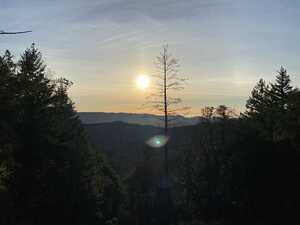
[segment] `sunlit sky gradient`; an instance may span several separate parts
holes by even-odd
[[[0,50],[9,49],[17,56],[34,41],[41,50],[50,69],[58,76],[64,76],[75,83],[69,92],[76,105],[78,111],[144,112],[138,109],[148,92],[137,89],[135,82],[136,77],[140,74],[151,74],[154,69],[153,62],[163,43],[168,43],[172,53],[180,59],[181,67],[181,74],[189,78],[188,86],[181,96],[186,104],[192,107],[194,114],[198,113],[203,105],[213,105],[224,104],[241,109],[252,88],[261,76],[270,82],[281,65],[286,66],[295,86],[299,86],[300,60],[300,1],[296,0],[187,0],[71,0],[0,0],[0,30],[11,31],[33,29],[33,33],[15,36],[0,36]]]

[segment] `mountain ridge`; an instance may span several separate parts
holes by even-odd
[[[150,114],[145,113],[141,114],[136,113],[116,112],[118,113],[112,112],[78,112],[79,117],[83,124],[88,124],[109,123],[118,121],[131,124],[148,125],[158,127],[163,127],[164,123],[163,122],[164,116],[160,115]],[[168,116],[172,120],[170,123],[170,127],[177,127],[181,126],[194,125],[200,122],[200,117],[186,117],[178,115],[179,116]]]

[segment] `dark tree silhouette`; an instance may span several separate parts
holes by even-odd
[[[31,31],[27,30],[29,31],[24,31],[10,32],[6,32],[2,30],[0,31],[0,35],[4,35],[19,34],[23,34],[33,32]]]
[[[108,220],[118,217],[120,208],[122,204],[122,186],[118,176],[104,159],[100,153],[95,151],[91,146],[67,92],[72,83],[65,79],[51,79],[45,74],[46,65],[39,50],[33,45],[26,50],[16,64],[8,50],[0,59],[0,135],[0,190],[1,210],[0,221],[4,224],[22,224],[26,223],[47,224],[103,224]]]
[[[256,125],[261,127],[261,134],[276,142],[281,139],[285,137],[284,123],[287,123],[284,119],[289,107],[289,99],[291,95],[296,90],[290,85],[291,81],[290,78],[285,69],[281,67],[276,78],[275,83],[270,83],[270,85],[266,85],[265,81],[261,79],[257,84],[252,91],[251,95],[247,102],[246,106],[247,110],[245,114],[247,118],[253,119],[253,121]]]
[[[169,52],[167,45],[164,45],[162,51],[156,59],[155,64],[156,68],[156,72],[152,77],[157,81],[154,85],[154,91],[147,98],[147,102],[145,105],[156,111],[154,112],[162,113],[164,116],[164,133],[167,138],[169,134],[168,131],[170,122],[174,120],[174,116],[184,113],[188,110],[188,107],[184,107],[180,106],[182,100],[178,97],[174,97],[177,91],[183,90],[185,84],[186,78],[180,77],[178,73],[179,69],[179,64],[177,59],[172,56]],[[165,175],[168,176],[168,143],[164,147],[164,159]]]

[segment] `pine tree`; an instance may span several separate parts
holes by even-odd
[[[9,51],[5,51],[4,55],[0,57],[0,123],[0,200],[1,204],[0,208],[1,214],[6,215],[10,214],[12,212],[11,207],[12,203],[10,194],[8,188],[8,182],[11,175],[13,171],[14,164],[13,153],[16,148],[17,144],[17,140],[14,129],[11,123],[13,119],[13,116],[11,112],[15,106],[15,94],[16,88],[14,84],[15,78],[15,72],[16,66],[13,61],[13,57]]]
[[[254,88],[251,93],[251,97],[247,100],[246,107],[247,109],[246,114],[248,117],[252,117],[261,113],[263,113],[267,110],[269,98],[268,94],[269,90],[269,87],[262,78],[259,81]]]
[[[1,211],[0,220],[4,219],[14,223],[14,218],[18,215],[18,224],[28,223],[45,224],[102,224],[107,220],[118,215],[121,202],[121,196],[122,188],[120,180],[113,170],[90,145],[84,129],[74,109],[74,105],[68,96],[68,89],[72,83],[62,78],[55,80],[46,77],[46,66],[38,49],[33,44],[30,48],[26,49],[18,63],[13,63],[12,56],[7,52],[0,60],[0,98],[6,107],[0,107],[0,161],[0,188],[5,177],[5,191],[6,200],[2,199],[2,193],[0,189],[0,204],[8,206]]]
[[[264,80],[261,79],[252,91],[251,96],[248,100],[246,106],[247,110],[245,115],[250,119],[251,119],[255,122],[256,126],[260,128],[261,133],[266,137],[274,141],[278,141],[283,139],[286,135],[285,134],[286,114],[289,107],[289,103],[288,101],[289,97],[293,91],[293,87],[289,84],[291,83],[290,77],[287,73],[286,69],[281,67],[276,78],[275,83],[271,83],[270,86],[266,85]]]
[[[285,110],[286,112],[287,106],[287,102],[289,94],[291,93],[293,89],[291,85],[290,84],[291,82],[290,77],[287,73],[286,68],[285,70],[282,66],[278,72],[278,75],[276,76],[276,80],[274,84],[271,84],[271,89],[269,93],[270,97],[272,100],[272,102],[279,112],[284,113]]]
[[[13,61],[13,57],[10,52],[6,50],[3,56],[0,56],[0,103],[1,101],[0,108],[0,121],[1,119],[6,120],[8,120],[9,113],[6,113],[13,107],[14,107],[16,88],[18,88],[11,85],[14,83],[15,79],[16,64]]]

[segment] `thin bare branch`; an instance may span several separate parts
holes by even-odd
[[[10,32],[6,32],[2,30],[1,32],[0,30],[0,35],[4,35],[17,34],[21,34],[33,32],[29,30],[25,31]]]

